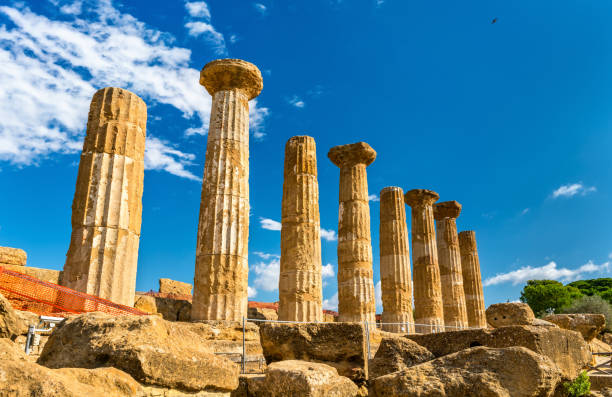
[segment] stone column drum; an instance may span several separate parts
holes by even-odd
[[[366,167],[376,159],[376,152],[365,142],[357,143],[333,147],[328,154],[329,159],[340,168],[338,247],[338,279],[339,321],[344,322],[375,322],[375,297],[373,281],[372,254],[369,208]]]
[[[72,234],[62,279],[62,285],[132,307],[134,300],[140,230],[141,224],[145,142],[147,111],[146,104],[136,95],[122,88],[107,87],[96,92],[91,102],[85,138],[79,166],[75,193],[72,206]]]
[[[205,160],[198,229],[193,301],[191,316],[193,320],[227,320],[240,321],[247,316],[248,282],[248,267],[249,191],[249,101],[257,96],[263,88],[261,73],[255,65],[238,59],[223,59],[210,62],[201,71],[200,82],[213,97]]]
[[[320,223],[315,140],[308,136],[297,136],[289,139],[285,148],[284,177],[282,207],[281,249],[279,287],[279,303],[278,316],[279,320],[312,322],[322,322],[322,291]]]
[[[479,260],[477,249],[476,240],[474,231],[463,231],[458,234],[460,248],[463,280],[468,320],[469,327],[475,327],[486,328],[487,324],[485,312],[485,307]]]
[[[383,310],[381,318],[383,324],[382,329],[389,332],[406,333],[415,333],[412,303],[412,286],[406,216],[403,190],[398,187],[386,187],[380,191],[380,267]],[[384,324],[386,323],[404,323],[402,324]]]
[[[434,204],[434,217],[436,221],[436,233],[443,302],[444,321],[447,331],[451,331],[463,329],[468,327],[468,322],[465,299],[461,266],[461,257],[457,231],[456,219],[460,214],[462,205],[455,201],[448,201]]]
[[[416,324],[415,328],[416,332],[425,333],[444,331],[444,320],[440,276],[433,213],[433,203],[438,200],[439,195],[431,190],[421,189],[414,189],[406,193],[405,202],[412,207],[412,228],[414,296],[415,311],[414,315]]]

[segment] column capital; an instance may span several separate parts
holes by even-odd
[[[442,202],[434,204],[434,220],[441,220],[445,218],[458,218],[461,213],[462,205],[456,201],[445,201],[447,202]]]
[[[414,189],[407,192],[404,197],[406,204],[412,207],[420,205],[431,205],[439,199],[439,195],[435,192],[431,190],[423,189]]]
[[[377,154],[371,146],[364,142],[359,142],[357,143],[343,145],[332,147],[328,153],[328,157],[336,166],[340,167],[361,164],[370,165],[375,159]]]
[[[380,197],[381,197],[386,194],[392,193],[393,192],[397,192],[401,195],[403,196],[404,194],[402,188],[394,186],[390,186],[383,188],[380,192]]]
[[[263,88],[263,81],[261,73],[256,66],[248,62],[238,59],[219,59],[212,61],[205,65],[200,74],[200,84],[204,86],[212,96],[219,91],[236,89],[246,94],[249,100],[257,97]]]

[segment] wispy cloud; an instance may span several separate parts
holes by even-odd
[[[334,277],[335,275],[335,273],[333,265],[328,263],[327,265],[323,265],[322,268],[322,278],[327,278]]]
[[[556,262],[552,261],[546,265],[539,267],[526,266],[511,272],[499,274],[484,281],[483,286],[489,286],[508,283],[515,285],[524,283],[528,280],[539,280],[546,279],[567,282],[576,280],[588,273],[602,273],[609,272],[610,262],[605,262],[600,265],[597,265],[590,261],[583,265],[574,269],[562,268],[558,268]]]
[[[526,208],[521,211],[521,215],[526,215],[530,210],[530,208]]]
[[[280,231],[282,226],[280,222],[267,218],[260,217],[260,224],[261,228],[268,230],[276,231]]]
[[[323,309],[328,310],[332,310],[336,311],[338,308],[338,293],[335,293],[331,298],[325,299],[323,300],[322,305]]]
[[[368,199],[369,201],[378,202],[380,201],[379,197],[375,194],[370,194],[368,197]]]
[[[262,16],[267,14],[267,8],[264,4],[260,3],[254,3],[253,5],[256,11],[260,13]]]
[[[163,170],[177,176],[197,181],[202,180],[189,171],[185,169],[185,166],[190,165],[195,158],[195,154],[185,153],[175,148],[168,142],[151,136],[147,136],[146,141],[145,157],[144,160],[146,169],[153,170]]]
[[[295,95],[289,99],[288,100],[289,103],[294,106],[298,108],[304,108],[305,106],[305,102],[297,96]]]
[[[375,295],[376,311],[381,313],[382,309],[382,292],[381,281],[378,281],[375,285]]]
[[[259,289],[266,291],[273,291],[278,289],[280,269],[280,263],[279,259],[275,258],[269,262],[262,262],[255,264],[252,268],[253,273],[254,271],[255,276],[253,284]]]
[[[248,286],[248,298],[252,298],[256,296],[257,295],[257,291],[256,289],[251,287],[252,286]]]
[[[321,228],[320,230],[321,238],[327,241],[336,241],[337,239],[336,231],[332,230],[328,230]]]
[[[256,251],[252,253],[253,254],[265,260],[267,260],[271,258],[276,258],[276,259],[280,258],[280,256],[276,254],[267,253]]]
[[[211,20],[211,14],[208,6],[206,2],[200,1],[194,2],[185,2],[185,6],[189,15],[196,18],[203,18],[207,20]]]
[[[195,37],[202,37],[212,46],[218,55],[225,55],[227,52],[224,36],[215,29],[211,23],[211,14],[208,5],[204,2],[186,2],[185,7],[189,16],[189,21],[185,23],[185,27],[187,30],[189,35]]]
[[[569,184],[560,186],[560,187],[553,191],[552,196],[554,198],[565,197],[569,198],[577,195],[581,195],[583,196],[588,194],[597,190],[594,186],[589,187],[584,185],[581,181],[577,183]]]

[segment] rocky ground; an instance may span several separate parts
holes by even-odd
[[[592,352],[611,350],[600,335],[604,325],[599,317],[588,315],[571,315],[537,320],[525,307],[518,304],[492,305],[488,314],[497,328],[419,335],[401,335],[372,330],[368,336],[361,324],[337,323],[303,324],[247,324],[246,335],[247,357],[265,357],[265,365],[251,367],[256,374],[242,375],[239,364],[242,347],[242,324],[227,322],[201,322],[167,321],[161,315],[112,317],[98,312],[72,316],[57,326],[30,356],[22,352],[27,325],[38,319],[31,314],[14,311],[6,300],[0,296],[0,396],[174,396],[231,396],[235,397],[268,396],[318,396],[511,397],[564,397],[563,382],[573,379],[589,365],[594,363]],[[612,385],[594,378],[593,396],[612,396]],[[368,359],[367,339],[372,358]]]

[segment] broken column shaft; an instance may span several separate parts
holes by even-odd
[[[380,191],[380,273],[383,310],[381,318],[382,329],[389,332],[408,333],[414,333],[414,322],[412,306],[412,286],[410,266],[409,247],[403,191],[400,187],[386,187]],[[390,323],[402,323],[400,324],[388,324]]]
[[[370,222],[366,167],[376,159],[376,153],[366,142],[337,146],[329,151],[328,156],[332,162],[340,168],[339,209],[338,244],[338,279],[339,321],[350,322],[375,321],[375,298],[373,282],[372,251],[370,232]]]
[[[462,272],[468,320],[469,327],[476,327],[485,328],[487,324],[485,312],[485,307],[479,260],[475,235],[475,231],[463,231],[458,234],[461,256]]]
[[[231,320],[238,321],[247,316],[248,282],[248,268],[249,188],[249,101],[259,94],[263,86],[261,74],[255,65],[235,58],[211,61],[201,71],[200,82],[213,97],[207,143],[202,189],[198,230],[192,313],[192,320]]]
[[[141,225],[145,140],[147,111],[145,102],[134,94],[121,88],[108,87],[95,92],[90,107],[86,135],[80,160],[76,187],[72,208],[72,234],[63,274],[62,285],[132,307],[134,301],[140,229]]]

